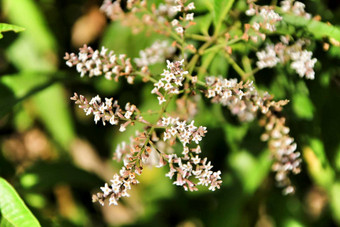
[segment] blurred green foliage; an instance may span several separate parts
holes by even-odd
[[[312,81],[301,79],[287,67],[264,70],[255,75],[257,86],[275,95],[275,99],[291,99],[283,113],[303,156],[303,172],[292,179],[298,190],[295,195],[285,197],[275,185],[274,175],[270,173],[271,158],[265,144],[258,139],[262,131],[257,122],[241,124],[225,109],[217,105],[207,104],[204,99],[199,101],[199,113],[195,122],[208,127],[208,133],[202,148],[207,156],[222,173],[224,183],[220,191],[212,192],[205,190],[189,193],[175,186],[165,177],[166,169],[147,169],[139,179],[142,183],[136,187],[130,199],[124,201],[119,207],[103,209],[91,202],[91,197],[119,166],[110,159],[118,143],[128,140],[140,126],[130,128],[123,134],[118,133],[118,129],[94,124],[92,119],[81,114],[68,100],[75,90],[90,96],[96,95],[111,96],[123,103],[130,101],[144,111],[157,108],[158,102],[150,92],[151,86],[138,82],[131,86],[122,81],[117,83],[100,78],[80,80],[75,72],[67,69],[62,59],[64,52],[76,51],[78,47],[71,44],[71,39],[75,23],[92,8],[100,5],[102,1],[12,0],[1,0],[0,20],[4,21],[0,25],[0,50],[0,175],[12,184],[43,226],[113,226],[117,225],[160,226],[327,226],[340,225],[340,70],[340,47],[332,46],[329,51],[324,51],[323,43],[333,39],[340,42],[340,5],[336,1],[306,0],[307,11],[334,25],[316,21],[309,22],[303,19],[283,14],[284,20],[278,28],[277,34],[293,34],[319,40],[312,47],[314,55],[318,60],[316,67],[316,79]],[[157,34],[133,34],[131,29],[114,22],[105,26],[89,43],[94,47],[104,46],[132,57],[161,37]],[[223,21],[228,25],[228,12],[234,15],[247,8],[246,1],[219,0],[209,1],[200,0],[195,2],[197,10],[196,23],[188,32],[192,33],[211,34],[211,26],[217,26]],[[2,202],[17,204],[14,208],[21,209],[27,219],[36,222],[12,187],[1,178],[0,189],[1,226],[11,226],[4,223],[11,220],[17,210],[5,211]],[[213,50],[203,56],[199,71],[200,79],[207,75],[226,75],[231,78],[237,75],[217,50]],[[254,50],[245,44],[236,45],[233,50],[238,55],[245,69],[251,64]],[[158,64],[152,69],[161,72],[165,64]],[[8,190],[8,200],[2,200],[3,190]],[[231,25],[242,28],[241,23]]]

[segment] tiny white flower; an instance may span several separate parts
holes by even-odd
[[[124,132],[126,129],[126,127],[122,124],[120,127],[119,131],[122,132]]]
[[[66,65],[70,67],[73,67],[73,63],[69,60],[70,61],[66,61]]]
[[[177,27],[175,30],[177,33],[182,35],[184,32],[184,31],[183,27]]]
[[[117,201],[114,196],[111,196],[109,200],[109,205],[113,205],[112,204],[114,205],[118,205]]]
[[[171,118],[169,117],[167,118],[163,117],[162,120],[162,125],[167,126],[171,123]]]
[[[166,102],[166,98],[165,100],[164,96],[159,97],[161,96],[157,97],[159,101],[160,106],[163,102]]]
[[[194,13],[190,13],[186,15],[186,20],[191,21],[195,20],[194,19]]]
[[[118,124],[118,120],[116,118],[115,120],[115,115],[112,115],[112,116],[109,121],[111,125],[117,125]]]
[[[125,118],[130,119],[130,118],[132,114],[132,112],[130,111],[126,111],[126,112],[124,116]]]
[[[189,3],[187,7],[189,11],[190,10],[194,10],[195,9],[194,2],[190,2],[192,3]]]
[[[161,89],[159,88],[164,87],[164,83],[160,80],[158,82],[153,85],[156,87],[158,88],[156,89]]]
[[[195,157],[190,160],[192,160],[195,165],[196,163],[196,165],[200,163],[201,160],[197,154]]]
[[[251,16],[255,15],[256,11],[254,8],[251,8],[249,9],[245,12],[247,16]]]
[[[95,112],[95,116],[94,119],[96,125],[97,123],[100,119],[100,112]]]
[[[172,88],[174,87],[170,84],[172,83],[166,83],[164,87],[165,90],[167,91],[171,89]]]
[[[179,21],[176,19],[175,19],[171,21],[171,25],[174,27],[178,25],[179,25]]]
[[[104,187],[100,187],[100,188],[103,192],[105,197],[106,196],[109,195],[112,191],[110,187],[109,187],[107,183],[106,183]]]
[[[174,12],[180,12],[182,8],[181,5],[175,5],[177,6],[173,6],[172,9]]]
[[[165,141],[171,138],[171,134],[168,132],[164,132],[163,140]]]

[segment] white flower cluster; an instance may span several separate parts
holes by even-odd
[[[131,189],[131,185],[134,185],[139,183],[139,181],[135,179],[135,174],[128,171],[124,168],[122,168],[119,175],[117,174],[114,175],[112,180],[109,181],[111,181],[111,185],[109,186],[107,182],[104,186],[99,188],[103,191],[102,197],[105,198],[109,196],[110,196],[109,201],[109,205],[118,205],[118,200],[122,197],[130,197],[129,193],[127,191]],[[100,199],[98,200],[103,207],[104,205],[104,201]],[[97,195],[99,198],[98,194]]]
[[[116,99],[113,103],[113,98],[105,98],[105,102],[102,102],[101,98],[97,95],[90,100],[90,102],[82,95],[78,96],[78,94],[74,92],[74,96],[70,99],[75,101],[75,103],[79,105],[79,108],[82,108],[86,115],[93,114],[96,125],[98,121],[102,120],[104,127],[108,121],[112,125],[118,125],[119,120],[127,121],[120,125],[120,131],[125,131],[126,127],[131,123],[131,119],[139,118],[140,120],[141,116],[133,116],[134,112],[138,111],[135,105],[132,105],[128,102],[125,107],[125,111],[121,109]]]
[[[249,4],[249,9],[246,11],[246,15],[250,16],[259,15],[262,19],[261,21],[257,22],[253,22],[252,26],[257,32],[261,27],[263,30],[267,30],[271,32],[277,31],[276,30],[276,23],[282,20],[282,17],[277,13],[270,7],[266,6],[260,6],[256,5],[252,0]]]
[[[120,5],[122,0],[114,0],[116,1],[110,0],[104,0],[100,8],[108,17],[113,18],[115,13],[120,12],[118,13],[123,12]],[[126,2],[126,6],[129,10],[133,10],[134,6],[138,5],[140,6],[144,6],[146,5],[146,1],[142,0],[143,1],[129,0],[128,0],[124,2]]]
[[[139,175],[142,173],[143,167],[143,162],[141,161],[148,159],[150,150],[151,149],[146,143],[146,137],[144,133],[136,132],[136,137],[130,139],[130,144],[123,143],[123,146],[118,146],[114,158],[119,161],[123,158],[124,165],[118,174],[114,174],[111,184],[106,183],[105,186],[100,188],[103,193],[98,193],[93,196],[93,202],[98,202],[102,205],[104,205],[104,201],[109,198],[109,205],[118,205],[118,200],[122,197],[129,197],[128,190],[130,190],[132,185],[138,184],[139,182],[136,178],[136,174]]]
[[[195,7],[194,2],[189,3],[187,6],[185,6],[186,0],[175,0],[176,5],[172,7],[172,10],[177,13],[178,12],[182,12],[183,14],[183,16],[179,19],[183,22],[190,22],[194,20],[194,13],[189,13],[187,12],[195,9]],[[184,35],[184,32],[187,27],[190,26],[190,23],[185,25],[181,24],[179,20],[175,19],[173,20],[172,20],[171,24],[175,29],[176,33],[177,33],[182,36]]]
[[[112,19],[116,19],[119,14],[123,13],[123,12],[120,6],[120,1],[116,1],[112,2],[112,0],[104,0],[104,1],[99,9],[103,12],[110,18]]]
[[[157,9],[153,12],[156,16],[157,17],[157,21],[161,23],[166,23],[164,22],[168,21],[168,18],[172,18],[177,14],[177,10],[173,8],[176,4],[174,0],[165,0],[165,3],[161,3],[159,4]]]
[[[212,102],[219,103],[229,108],[232,114],[237,115],[241,121],[252,121],[256,116],[259,109],[262,114],[266,114],[269,110],[270,106],[276,109],[280,109],[282,105],[286,105],[287,101],[280,101],[278,102],[270,101],[272,98],[267,92],[262,95],[259,94],[257,90],[254,86],[252,81],[243,82],[237,83],[237,79],[227,79],[220,77],[206,77],[206,84],[208,88],[206,95],[208,98],[212,98]]]
[[[281,37],[282,42],[277,43],[275,46],[271,44],[266,46],[265,50],[260,51],[256,53],[258,60],[256,64],[260,69],[265,68],[271,68],[275,66],[279,63],[285,64],[287,61],[291,60],[290,66],[297,72],[300,77],[306,77],[306,79],[314,79],[315,75],[314,68],[315,63],[317,62],[317,58],[312,58],[312,52],[303,49],[303,45],[307,43],[302,40],[297,40],[293,45],[289,46],[289,40],[285,37]]]
[[[178,94],[179,92],[179,87],[183,86],[182,81],[183,83],[184,77],[187,73],[188,75],[188,71],[184,71],[183,66],[183,64],[184,60],[179,61],[171,62],[167,59],[167,70],[163,70],[165,71],[161,74],[162,77],[158,82],[154,84],[154,89],[150,92],[153,94],[157,94],[158,96],[159,104],[161,104],[166,101],[164,95],[160,93],[160,89],[164,89],[166,95],[167,94]]]
[[[170,45],[169,45],[168,41],[162,41],[156,40],[150,47],[140,51],[139,54],[139,58],[135,58],[134,61],[138,67],[140,67],[152,65],[158,63],[164,62],[166,58],[171,56],[172,55],[173,55],[176,50],[176,48]]]
[[[220,188],[220,184],[222,183],[220,176],[221,172],[219,171],[215,172],[211,171],[212,167],[211,162],[207,162],[207,158],[202,159],[197,155],[201,153],[201,147],[198,145],[206,133],[206,127],[200,126],[196,127],[193,120],[189,125],[185,121],[181,121],[177,118],[169,117],[163,117],[159,125],[165,126],[166,130],[164,133],[163,140],[165,141],[178,139],[183,145],[182,157],[179,157],[175,154],[166,155],[169,163],[170,171],[165,175],[171,179],[176,174],[174,185],[183,186],[185,190],[189,190],[191,191],[198,190],[195,185],[209,186],[209,190],[213,191],[217,188]],[[197,184],[188,179],[193,177],[199,180]],[[193,148],[188,147],[193,141],[197,146]]]
[[[198,128],[194,125],[194,121],[187,125],[185,121],[181,121],[180,122],[178,118],[167,117],[169,118],[162,118],[162,123],[161,121],[162,126],[166,126],[167,127],[163,138],[164,141],[169,140],[169,139],[178,137],[184,147],[184,155],[188,155],[186,151],[189,149],[185,146],[193,141],[197,144],[201,141],[207,131],[206,132],[206,127],[200,126]]]
[[[281,9],[285,12],[291,12],[296,15],[299,16],[305,17],[307,19],[311,19],[311,14],[305,12],[305,4],[302,3],[302,2],[291,0],[283,0],[281,3]]]
[[[108,49],[103,46],[100,52],[84,45],[84,47],[80,48],[79,54],[77,55],[73,53],[70,54],[66,53],[64,59],[66,60],[66,64],[70,67],[76,66],[77,71],[81,74],[82,78],[85,74],[89,74],[89,77],[100,76],[104,74],[106,79],[111,80],[114,74],[117,81],[119,76],[124,76],[128,78],[128,83],[133,83],[133,77],[131,74],[133,70],[131,63],[130,58],[126,59],[126,55],[122,54],[117,57],[112,50],[107,54]]]
[[[276,172],[275,178],[279,185],[279,186],[284,187],[284,194],[289,194],[294,192],[294,189],[289,179],[288,174],[291,172],[297,175],[300,171],[300,165],[302,161],[300,157],[300,152],[296,152],[297,145],[292,137],[289,136],[289,128],[284,125],[286,119],[282,118],[278,118],[275,116],[271,116],[265,126],[266,132],[261,136],[261,140],[268,141],[269,148],[272,152],[275,159],[272,169]]]
[[[283,19],[282,18],[282,17],[273,10],[271,9],[261,8],[260,13],[259,13],[261,17],[262,17],[264,21],[261,23],[263,23],[263,27],[267,30],[271,31],[272,32],[276,30],[276,28],[275,24]]]
[[[312,59],[312,54],[314,54],[310,51],[305,50],[301,51],[298,51],[289,53],[292,60],[291,67],[292,68],[297,72],[300,77],[304,77],[304,76],[308,79],[314,80],[313,79],[315,78],[315,73],[313,69],[315,64],[317,61],[316,57]]]
[[[123,161],[125,167],[130,167],[131,158],[134,158],[135,154],[139,153],[141,149],[141,147],[145,146],[145,139],[146,137],[144,133],[139,133],[141,132],[136,131],[135,137],[130,136],[129,144],[124,141],[116,147],[113,159],[119,162]],[[164,161],[161,156],[155,149],[156,148],[152,147],[147,146],[146,149],[147,152],[142,153],[141,156],[142,164],[148,165],[151,166],[161,167],[164,165]],[[141,173],[140,169],[137,173]],[[157,144],[156,142],[156,146],[157,148]],[[161,149],[164,150],[166,149]]]
[[[207,157],[202,160],[197,155],[187,160],[183,160],[183,158],[177,157],[176,153],[175,154],[168,155],[169,161],[170,171],[165,175],[171,179],[175,176],[175,180],[173,184],[178,186],[182,186],[185,190],[196,191],[199,189],[195,185],[200,185],[204,186],[209,187],[209,190],[214,191],[217,189],[219,189],[222,182],[220,175],[221,173],[220,171],[214,172],[211,170],[213,167],[210,162],[211,161],[207,162]],[[189,179],[189,178],[193,177],[199,181],[196,183]]]
[[[256,53],[257,58],[259,59],[256,64],[257,64],[257,67],[261,69],[264,68],[271,68],[277,65],[278,62],[280,62],[280,60],[276,55],[274,45],[270,44],[271,45],[267,44],[265,50],[260,51]]]

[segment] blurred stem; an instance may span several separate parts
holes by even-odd
[[[168,96],[170,97],[166,97],[167,99],[165,103],[163,104],[156,121],[153,125],[149,131],[148,131],[146,140],[139,154],[140,156],[145,150],[147,145],[150,141],[152,134],[157,127],[157,123],[163,115],[171,100],[173,96]]]
[[[247,74],[247,78],[244,79],[246,80],[250,79],[250,80],[254,81],[254,70],[252,68],[250,60],[248,56],[246,55],[245,54],[242,58],[242,63],[245,70]]]
[[[196,40],[201,41],[208,41],[212,38],[208,36],[204,36],[195,34],[185,34],[186,39],[187,38]]]
[[[155,83],[159,82],[155,79],[151,77],[151,76],[141,72],[135,72],[135,74],[141,76],[141,77],[151,81],[154,83]]]
[[[207,57],[200,68],[199,67],[198,73],[199,78],[202,75],[207,72],[208,67],[216,55],[216,54],[218,51],[218,49],[216,49],[214,50],[212,55],[208,55]]]
[[[148,9],[145,7],[141,8],[143,9],[145,13],[152,17],[152,18],[157,24],[158,25],[163,28],[165,29],[165,31],[169,33],[171,37],[175,39],[178,42],[183,45],[184,44],[182,39],[174,32],[173,31],[173,30],[166,25],[158,21],[156,16]]]
[[[244,71],[234,60],[227,52],[225,55],[225,56],[230,65],[233,67],[236,72],[240,75],[242,80],[244,81],[247,80],[248,76],[249,75],[245,72]]]
[[[188,70],[190,75],[191,75],[194,68],[200,56],[203,55],[205,49],[206,49],[212,44],[216,41],[217,38],[216,37],[212,37],[212,38],[201,46],[193,57],[190,61],[188,65],[187,64],[187,68]]]
[[[219,44],[212,46],[214,47],[208,48],[204,51],[204,55],[205,53],[209,53],[209,52],[218,50],[224,47],[231,46],[233,44],[238,42],[242,40],[242,38],[236,38],[234,39],[233,39],[227,42],[226,43],[224,39],[220,44]]]

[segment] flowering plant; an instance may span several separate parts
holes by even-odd
[[[3,0],[0,4],[0,63],[0,224],[18,226],[29,225],[92,226],[121,225],[166,226],[291,226],[333,226],[340,223],[340,149],[338,129],[340,125],[339,67],[338,60],[340,55],[339,2],[329,0],[281,0],[277,1],[231,0],[127,0],[62,1]]]
[[[141,77],[144,83],[152,82],[154,86],[150,93],[156,94],[159,102],[158,118],[152,122],[145,120],[141,111],[134,105],[127,103],[124,109],[120,108],[117,101],[113,102],[112,98],[105,98],[105,103],[98,95],[89,101],[83,96],[76,93],[71,99],[83,109],[86,115],[93,114],[95,123],[101,120],[104,126],[108,121],[111,125],[120,125],[119,131],[124,132],[128,126],[140,123],[145,125],[143,133],[138,132],[130,144],[118,149],[115,154],[117,160],[124,160],[124,165],[119,174],[115,174],[111,183],[101,187],[101,192],[93,196],[93,201],[99,201],[103,206],[105,198],[109,198],[109,204],[117,204],[119,198],[130,195],[126,192],[135,184],[139,183],[135,175],[141,175],[144,165],[152,163],[158,167],[168,165],[171,171],[166,174],[169,178],[175,178],[174,184],[191,191],[198,190],[198,185],[208,186],[210,190],[219,189],[222,182],[220,170],[214,172],[211,163],[199,156],[201,152],[200,142],[207,132],[207,127],[195,125],[194,118],[200,113],[197,109],[197,99],[205,97],[212,102],[225,106],[242,122],[258,120],[265,130],[261,137],[262,141],[267,141],[274,161],[272,167],[279,186],[284,187],[284,194],[293,193],[295,189],[289,178],[290,173],[300,173],[301,153],[296,151],[297,145],[289,134],[289,129],[280,113],[289,100],[274,101],[273,96],[257,88],[254,83],[256,72],[266,68],[272,68],[280,64],[289,64],[299,76],[308,79],[315,79],[314,65],[317,61],[308,50],[310,43],[308,37],[289,35],[280,35],[276,29],[286,23],[280,13],[301,17],[312,21],[311,15],[304,10],[305,6],[302,2],[286,0],[281,2],[281,8],[257,5],[255,0],[248,0],[248,8],[243,13],[252,19],[242,26],[230,26],[229,23],[238,17],[226,20],[226,16],[231,12],[233,1],[214,1],[214,18],[206,23],[213,27],[211,32],[208,25],[203,28],[195,20],[195,3],[185,0],[168,0],[163,3],[150,5],[147,1],[138,1],[128,0],[125,9],[120,1],[105,0],[100,8],[109,18],[131,27],[136,32],[143,30],[152,30],[163,35],[165,41],[157,41],[146,49],[140,51],[140,56],[132,60],[124,54],[118,55],[104,47],[99,51],[86,46],[80,49],[79,55],[66,53],[65,59],[68,66],[75,67],[82,76],[103,76],[110,81],[114,77],[115,82],[121,77],[126,78],[129,84],[133,84],[136,77]],[[228,62],[241,79],[229,77],[237,75],[209,75],[207,68],[213,59],[204,59],[207,53],[216,53],[221,52],[223,61]],[[240,66],[235,59],[238,54],[235,46],[241,43],[249,47],[258,49],[254,65],[248,57],[247,71]],[[149,69],[153,64],[166,61],[166,68],[160,75]],[[176,112],[168,111],[170,101],[178,99],[183,103],[177,105]],[[167,147],[173,146],[178,142],[182,144],[180,151],[169,151]],[[271,40],[278,37],[282,40],[274,45]],[[201,27],[201,32],[192,31],[194,27]],[[188,103],[191,102],[190,111],[186,111]]]

